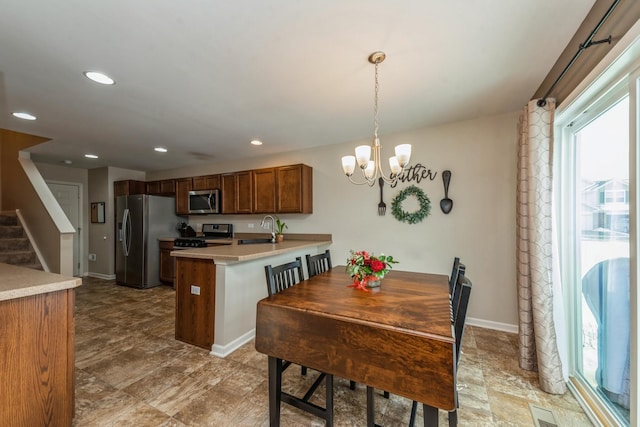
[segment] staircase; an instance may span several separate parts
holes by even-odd
[[[15,212],[16,211],[2,211],[0,214],[0,262],[39,270],[43,269],[31,244]]]

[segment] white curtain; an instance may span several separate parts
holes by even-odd
[[[521,117],[518,156],[517,208],[517,278],[519,310],[519,362],[522,369],[538,371],[540,387],[546,392],[556,394],[564,394],[567,390],[557,341],[555,308],[554,301],[554,278],[552,196],[553,125],[555,108],[555,100],[547,98],[545,106],[539,107],[536,100],[528,102]]]

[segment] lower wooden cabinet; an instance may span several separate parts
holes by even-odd
[[[173,241],[159,241],[159,251],[160,255],[159,264],[159,280],[164,283],[170,284],[174,285],[175,269],[175,259],[169,254],[173,249]]]
[[[176,279],[175,283],[176,293],[176,312],[175,339],[211,350],[214,340],[215,300],[215,275],[216,269],[212,260],[185,258],[176,258]]]
[[[0,408],[0,426],[71,426],[74,412],[74,354],[74,309],[75,289],[58,291],[8,300],[0,301],[0,394],[2,401]]]

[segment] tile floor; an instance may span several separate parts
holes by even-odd
[[[223,360],[210,355],[208,351],[174,340],[174,290],[165,286],[144,290],[139,290],[116,285],[114,281],[86,278],[76,294],[76,413],[73,426],[134,426],[138,427],[173,426],[268,426],[267,359],[249,343]],[[521,370],[517,362],[517,335],[468,326],[465,332],[459,375],[459,426],[534,426],[528,403],[554,410],[561,426],[591,426],[590,422],[570,393],[563,396],[549,395],[539,390],[536,374]],[[334,378],[335,426],[366,426],[366,388],[361,384],[352,392],[346,380]],[[384,399],[381,394],[376,400],[376,423],[385,426],[408,426],[411,401],[398,396]],[[323,426],[323,420],[283,404],[281,425],[286,426]],[[313,380],[315,372],[311,370],[305,378],[295,366],[285,372],[283,387],[290,391],[304,390]],[[314,396],[316,403],[323,405],[322,385]],[[447,425],[445,412],[440,411],[440,425]],[[421,408],[416,425],[422,425]]]

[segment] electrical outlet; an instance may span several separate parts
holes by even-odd
[[[90,253],[88,256],[89,261],[96,261],[97,257],[95,253]]]
[[[200,295],[200,288],[199,286],[191,285],[191,294],[196,295]]]
[[[249,229],[253,229],[255,225],[256,224],[250,223],[249,222],[248,227]]]

